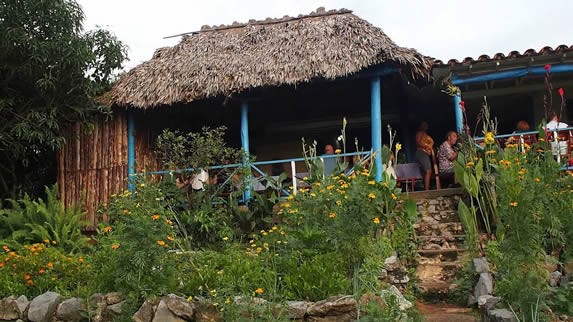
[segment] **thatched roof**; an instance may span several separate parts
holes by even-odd
[[[353,14],[348,10],[328,11],[320,9],[306,16],[280,18],[223,26],[205,26],[199,31],[184,35],[180,43],[172,47],[161,48],[156,51],[152,59],[132,69],[118,81],[109,93],[110,104],[143,108],[181,103],[222,95],[226,96],[253,88],[307,82],[313,79],[334,79],[355,73],[368,67],[384,63],[401,68],[402,72],[413,78],[427,77],[431,68],[431,61],[413,49],[399,47],[380,29]]]

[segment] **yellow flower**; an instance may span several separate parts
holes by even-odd
[[[334,187],[334,185],[329,185],[325,188],[328,190],[332,190]]]
[[[312,197],[316,197],[316,194],[314,193],[310,193],[311,198]]]
[[[152,217],[153,220],[157,220],[160,219],[160,215],[156,214],[155,213]]]
[[[80,263],[83,263],[84,262],[84,258],[82,257],[80,257],[79,260]]]
[[[223,237],[223,239],[222,237],[223,241],[228,241],[229,238],[227,237]],[[170,240],[172,240],[171,238]],[[168,238],[169,240],[169,237]]]
[[[335,201],[336,205],[341,206],[342,205],[342,201],[338,200]]]
[[[400,143],[396,143],[395,147],[396,153],[402,149],[402,145]]]
[[[535,183],[536,182],[540,182],[541,181],[540,178],[534,178]]]
[[[16,255],[17,254],[13,251],[9,252],[9,254],[11,257],[15,257]]]
[[[106,232],[110,232],[112,231],[112,227],[110,226],[106,226],[105,228],[104,226],[104,230],[103,228],[104,232],[108,233]]]
[[[274,226],[270,229],[274,231],[278,229],[278,227],[276,226]]]
[[[332,212],[329,213],[329,218],[333,218],[332,219],[336,217],[336,213]]]
[[[111,248],[115,250],[119,248],[121,246],[117,243],[115,243],[111,245]]]
[[[145,183],[141,183],[140,186],[141,187],[145,187]]]
[[[374,219],[372,220],[374,224],[378,224],[376,225],[380,224],[380,220],[379,217],[374,217],[376,218],[372,218]]]
[[[368,184],[371,185],[375,185],[376,183],[376,181],[375,180],[372,180],[368,181]]]
[[[494,134],[491,132],[487,132],[485,135],[484,141],[487,145],[488,144],[494,143],[495,139],[494,138]]]
[[[496,153],[496,151],[494,150],[489,150],[484,153],[487,155],[491,155]]]
[[[167,244],[162,240],[157,240],[156,243],[160,246],[164,246]]]
[[[335,152],[335,154],[340,154],[342,152],[341,149],[337,149],[333,152]]]
[[[262,248],[261,247],[257,247],[256,250],[257,253],[261,253],[262,252]]]
[[[171,225],[173,225],[173,222],[171,220],[167,219],[166,222],[166,224]]]
[[[169,241],[173,241],[174,239],[174,237],[172,236],[167,236],[167,238]],[[228,240],[228,237],[224,237],[223,240]]]
[[[46,238],[43,242],[47,244],[51,243],[49,242],[51,241],[47,239]]]
[[[515,202],[510,202],[510,206],[515,207],[519,206],[518,205],[518,202],[514,201]]]
[[[398,199],[396,195],[393,193],[392,192],[391,196],[393,200],[397,200]]]
[[[123,214],[127,214],[126,215],[130,213],[130,211],[126,209],[124,209],[123,212]]]
[[[58,243],[54,240],[53,239],[51,243],[54,245],[55,245]]]
[[[256,289],[255,292],[256,294],[260,295],[264,293],[264,289],[260,287]]]
[[[264,231],[262,234],[263,236],[267,236],[268,234],[268,233]]]
[[[294,198],[294,194],[293,196],[292,194],[288,196],[287,200],[293,200]]]
[[[48,268],[53,268],[53,263],[52,262],[48,262],[47,265]]]
[[[471,162],[467,162],[466,167],[467,168],[473,167],[474,166],[474,162],[470,161]]]
[[[375,199],[375,197],[376,197],[374,193],[369,193],[368,196],[369,199]]]

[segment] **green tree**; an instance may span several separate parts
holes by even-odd
[[[100,109],[95,99],[108,89],[126,57],[126,48],[112,33],[101,29],[85,32],[83,28],[84,13],[76,0],[0,0],[0,161],[0,197],[12,196],[27,186],[26,180],[31,182],[46,172],[46,167],[53,167],[54,151],[65,142],[59,131],[67,124],[74,121],[87,122],[94,113]],[[31,171],[39,172],[30,176]]]

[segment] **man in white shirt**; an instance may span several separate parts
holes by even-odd
[[[553,156],[561,155],[562,156],[567,155],[567,146],[568,144],[567,139],[562,140],[557,138],[563,135],[559,133],[558,134],[558,130],[567,128],[568,124],[559,121],[558,117],[556,113],[552,113],[551,117],[551,121],[547,123],[546,127],[547,131],[553,132],[554,139],[551,143],[552,151]],[[568,134],[566,137],[568,138]]]

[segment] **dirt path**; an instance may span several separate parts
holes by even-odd
[[[475,313],[469,308],[458,307],[450,304],[440,303],[433,304],[421,302],[417,302],[416,305],[419,310],[424,317],[426,322],[476,322],[480,320]]]

